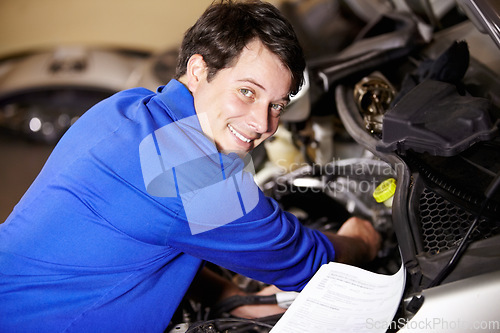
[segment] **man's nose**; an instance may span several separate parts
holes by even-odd
[[[269,106],[264,104],[254,105],[254,106],[251,110],[248,120],[248,125],[256,132],[260,134],[266,133],[268,129],[268,118]]]

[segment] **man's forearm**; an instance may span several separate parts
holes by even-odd
[[[381,244],[381,236],[373,227],[369,221],[355,217],[352,217],[346,221],[336,233],[325,231],[324,233],[332,243],[336,252],[336,256],[335,260],[338,262],[354,265],[359,265],[373,260],[376,256]]]
[[[344,236],[336,234],[332,232],[325,231],[324,233],[332,243],[334,247],[335,251],[335,261],[338,262],[353,265],[359,265],[367,262],[371,260],[367,255],[368,251],[368,247],[363,241],[358,238],[348,236]]]

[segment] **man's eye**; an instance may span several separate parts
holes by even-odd
[[[276,111],[281,115],[281,114],[284,110],[284,105],[280,104],[271,104],[271,108]]]
[[[251,97],[253,96],[253,92],[250,89],[242,88],[240,89],[240,93],[246,97],[252,98]]]

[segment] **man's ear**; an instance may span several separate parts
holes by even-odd
[[[207,66],[204,60],[202,55],[198,54],[195,54],[190,57],[187,64],[186,79],[187,86],[189,90],[193,93],[195,92],[201,82],[207,78]]]

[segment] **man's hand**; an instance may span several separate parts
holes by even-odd
[[[331,232],[324,232],[333,244],[336,251],[336,261],[349,264],[356,265],[362,264],[373,260],[376,256],[381,244],[381,236],[374,228],[372,224],[368,221],[357,217],[352,217],[343,224],[336,234]]]

